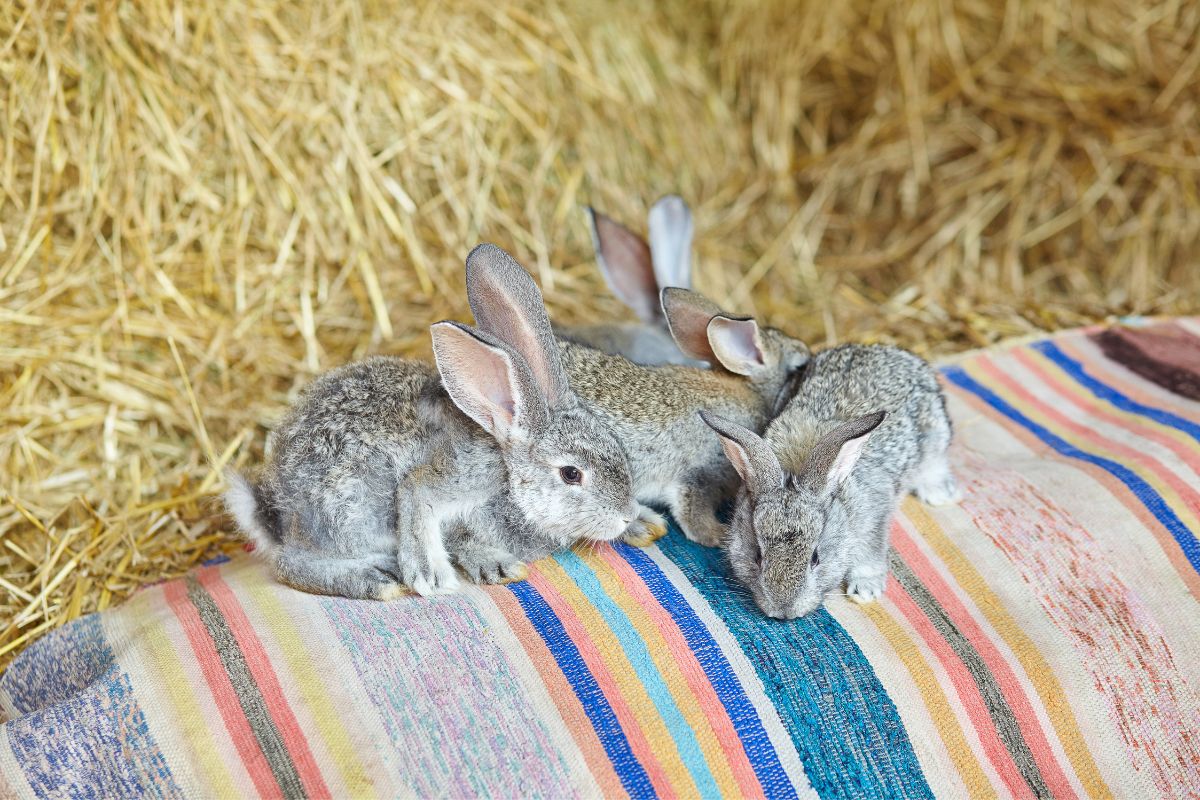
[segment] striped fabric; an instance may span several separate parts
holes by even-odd
[[[1183,320],[1154,326],[1072,332],[1036,343],[972,355],[942,370],[958,435],[951,455],[967,496],[958,507],[931,509],[907,500],[893,526],[892,578],[881,602],[859,607],[838,596],[809,618],[784,623],[762,617],[731,578],[720,552],[688,543],[676,531],[644,551],[622,545],[565,553],[532,566],[528,581],[438,598],[376,603],[314,597],[279,587],[249,557],[203,568],[185,579],[146,589],[121,608],[58,629],[27,650],[0,679],[0,794],[22,797],[377,797],[1050,797],[1200,797],[1200,322]]]

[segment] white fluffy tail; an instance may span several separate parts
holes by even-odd
[[[244,476],[230,470],[224,474],[229,487],[223,496],[226,509],[232,514],[245,537],[254,544],[257,553],[266,556],[276,547],[277,542],[264,523],[263,509],[259,505],[259,498],[254,486]]]

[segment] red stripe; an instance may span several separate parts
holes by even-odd
[[[920,550],[902,525],[897,524],[893,526],[892,542],[910,568],[935,598],[959,630],[972,644],[989,669],[1020,726],[1022,734],[1054,797],[1075,797],[1076,793],[1056,758],[1030,700],[1009,664],[949,586]]]
[[[169,606],[178,618],[187,637],[232,741],[260,796],[266,798],[283,798],[283,793],[251,728],[209,633],[195,608],[187,597],[184,581],[178,580],[163,585],[163,592]]]
[[[956,654],[916,603],[904,590],[894,577],[889,576],[887,595],[934,654],[947,673],[961,704],[975,731],[986,756],[1014,797],[1032,797],[1032,792],[1020,773],[1008,750],[1000,740],[994,724],[974,681]],[[893,524],[893,532],[899,527]]]
[[[1195,515],[1200,515],[1200,495],[1183,481],[1172,469],[1146,452],[1116,441],[1092,428],[1071,420],[1020,386],[994,363],[985,359],[982,363],[985,372],[1029,406],[1035,408],[1062,429],[1072,432],[1078,437],[1122,456],[1121,461],[1138,463],[1162,479],[1181,499],[1185,507]],[[1168,437],[1135,422],[1122,420],[1095,405],[1089,405],[1068,390],[1027,353],[1017,353],[1017,360],[1040,379],[1042,383],[1088,416],[1102,419],[1129,432],[1168,447],[1175,443]],[[1196,458],[1176,448],[1170,448],[1191,467]]]
[[[208,591],[227,622],[292,760],[308,797],[319,798],[330,798],[331,794],[321,774],[303,733],[287,700],[274,670],[258,636],[233,592],[223,580],[218,567],[206,567],[197,571],[196,576],[201,585]]]
[[[672,617],[665,611],[633,568],[609,546],[596,550],[600,558],[612,568],[619,578],[621,587],[637,602],[658,629],[699,706],[703,710],[717,741],[724,752],[740,791],[745,797],[764,797],[765,793],[753,770],[741,740],[712,685]]]
[[[1171,533],[1163,525],[1129,489],[1124,483],[1103,468],[1091,463],[1060,454],[1022,426],[1014,423],[972,392],[951,385],[950,389],[983,416],[1001,426],[1011,435],[1040,457],[1067,464],[1087,475],[1106,489],[1109,497],[1124,507],[1135,517],[1145,530],[1150,531],[1183,583],[1194,598],[1200,600],[1200,574],[1194,570]]]
[[[548,579],[534,566],[530,569],[528,580],[541,595],[559,619],[609,703],[629,743],[631,749],[645,770],[654,788],[656,796],[675,799],[678,795],[653,751],[641,727],[585,627],[567,601],[561,596]]]
[[[1098,400],[1090,400],[1080,392],[1070,391],[1073,383],[1046,368],[1046,360],[1040,360],[1031,353],[1022,350],[1019,360],[1030,370],[1034,372],[1048,385],[1055,388],[1058,393],[1071,400],[1072,404],[1089,415],[1101,418],[1121,428],[1160,444],[1168,449],[1195,472],[1200,465],[1196,450],[1183,442],[1177,437],[1186,435],[1172,429],[1166,429],[1141,416],[1125,412],[1124,416]],[[1118,381],[1105,380],[1109,385],[1125,391]],[[1082,357],[1059,345],[1063,352],[1078,358]]]

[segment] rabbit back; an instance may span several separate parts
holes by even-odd
[[[787,472],[798,472],[812,443],[841,423],[878,411],[888,412],[872,435],[857,470],[871,482],[877,485],[890,481],[892,491],[905,490],[913,472],[931,455],[943,453],[952,435],[944,395],[933,370],[925,360],[905,350],[888,345],[845,344],[816,353],[805,368],[798,389],[768,429],[766,437]]]
[[[697,412],[710,408],[753,429],[761,430],[766,421],[767,405],[760,394],[739,377],[691,367],[673,365],[648,367],[574,343],[561,343],[563,363],[579,398],[609,425],[626,450],[634,485],[648,496],[681,478],[681,471],[725,468],[724,458],[717,440],[709,433]]]
[[[636,363],[646,365],[663,365],[674,364],[703,367],[705,362],[690,359],[681,353],[667,329],[642,323],[610,323],[601,324],[555,327],[555,333],[559,338],[590,347],[611,355],[622,355]]]
[[[275,433],[272,456],[258,483],[266,502],[263,516],[276,522],[274,533],[280,544],[337,556],[395,552],[396,520],[396,493],[402,480],[420,477],[417,468],[438,471],[444,479],[460,471],[456,444],[474,444],[464,449],[472,470],[498,473],[497,480],[503,480],[503,467],[488,438],[466,422],[445,396],[432,365],[389,357],[374,357],[336,369],[315,380]]]

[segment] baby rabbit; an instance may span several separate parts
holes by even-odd
[[[691,244],[693,233],[692,217],[685,200],[671,194],[657,201],[648,213],[649,244],[639,236],[609,217],[592,209],[588,209],[597,261],[610,290],[639,316],[641,323],[608,323],[555,329],[560,337],[612,354],[621,355],[637,363],[649,365],[674,364],[704,366],[703,362],[688,358],[682,354],[670,335],[660,301],[660,289],[667,287],[691,288]]]
[[[738,479],[696,412],[708,408],[752,429],[761,430],[789,375],[807,361],[810,352],[803,344],[771,328],[761,328],[751,319],[730,317],[698,293],[678,288],[663,289],[662,305],[673,336],[687,356],[714,364],[712,371],[677,365],[649,367],[572,342],[562,342],[556,350],[549,330],[538,344],[513,321],[525,318],[537,292],[532,277],[515,262],[494,260],[467,263],[467,294],[478,325],[525,356],[534,370],[562,366],[584,405],[611,428],[628,454],[635,495],[641,503],[667,505],[689,539],[708,545],[718,545],[725,533],[713,510],[736,489]]]
[[[454,591],[458,582],[452,560],[474,580],[495,581],[522,575],[521,561],[581,538],[609,541],[624,532],[638,514],[625,453],[609,429],[577,400],[556,360],[541,359],[536,370],[510,346],[484,332],[450,321],[430,327],[437,369],[418,361],[377,356],[333,370],[315,381],[278,428],[268,463],[255,482],[232,474],[225,502],[240,526],[272,564],[279,580],[309,592],[385,600],[402,592],[402,583],[422,595]],[[539,293],[513,320],[513,337],[536,356],[542,340],[528,337],[550,326]],[[482,244],[468,256],[468,266],[508,258],[499,248]]]
[[[961,496],[946,459],[952,431],[941,390],[933,370],[920,358],[896,347],[847,344],[815,354],[798,378],[798,389],[766,431],[765,439],[714,412],[702,412],[703,420],[718,434],[726,455],[744,481],[735,506],[727,546],[734,574],[750,589],[759,607],[769,616],[784,619],[803,616],[819,608],[825,596],[846,581],[849,597],[860,602],[871,602],[883,592],[886,583],[890,519],[902,494],[912,491],[925,503],[952,504]]]

